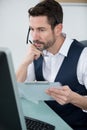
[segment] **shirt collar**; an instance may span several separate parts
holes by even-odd
[[[66,35],[65,40],[61,47],[59,51],[59,53],[65,56],[67,56],[69,49],[73,41],[73,39],[71,39],[67,36]]]

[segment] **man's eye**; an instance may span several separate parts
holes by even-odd
[[[40,29],[40,31],[45,31],[45,29]]]

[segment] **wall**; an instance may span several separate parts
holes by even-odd
[[[29,24],[28,21],[28,14],[27,12],[28,8],[29,8],[37,3],[40,0],[33,0],[33,2],[29,0],[0,0],[0,46],[4,46],[10,48],[12,55],[14,65],[15,69],[16,70],[22,59],[23,58],[26,51],[27,46],[26,43],[26,38]],[[67,33],[70,37],[75,38],[79,40],[82,40],[87,39],[87,6],[75,4],[76,5],[70,4],[62,4],[64,11],[64,27],[63,31]]]
[[[79,40],[82,40],[87,39],[87,14],[86,16],[87,10],[87,4],[79,4],[69,3],[71,4],[67,3],[69,4],[62,4],[64,15],[64,29],[63,31],[67,33],[70,37],[75,38]]]
[[[15,69],[17,69],[17,68],[21,61],[25,53],[27,45],[26,47],[26,38],[29,25],[28,12],[27,12],[29,8],[36,4],[39,1],[37,0],[33,0],[33,2],[29,0],[0,0],[0,46],[4,46],[10,48],[11,52],[12,52],[12,56]]]

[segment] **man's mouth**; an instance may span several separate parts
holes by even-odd
[[[43,49],[42,44],[38,43],[34,43],[34,45],[38,50],[42,51]]]
[[[39,43],[35,43],[33,44],[37,47],[41,47],[41,44]]]

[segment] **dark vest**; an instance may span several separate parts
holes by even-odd
[[[70,47],[67,57],[66,56],[59,71],[55,79],[55,82],[59,82],[63,85],[67,85],[74,91],[82,95],[87,95],[87,91],[84,85],[79,84],[77,77],[77,68],[78,60],[82,51],[84,47],[82,44],[75,40],[74,40]],[[85,113],[79,108],[71,104],[61,105],[59,104],[55,101],[45,101],[50,108],[51,108],[60,116],[61,116],[73,129],[75,125],[75,127],[80,127],[84,126],[87,127],[86,125],[87,123],[87,113]],[[42,81],[46,80],[44,79],[42,71],[43,58],[42,55],[39,59],[34,61],[35,71],[36,80],[38,81]]]

